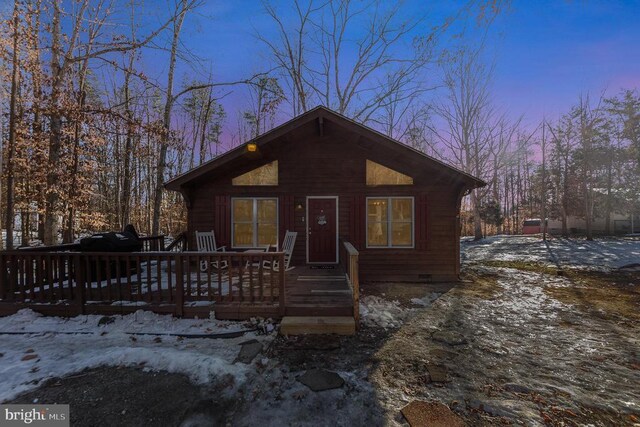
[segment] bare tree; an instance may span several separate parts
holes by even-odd
[[[540,144],[541,150],[541,189],[540,202],[541,220],[543,240],[547,241],[547,202],[548,204],[547,195],[547,148],[548,142],[546,136],[546,129],[548,125],[545,119],[543,119],[542,126],[542,135]]]
[[[258,78],[255,84],[250,86],[250,96],[252,103],[250,110],[244,112],[244,118],[250,125],[252,129],[250,137],[254,138],[268,130],[273,124],[273,118],[280,104],[285,99],[283,91],[276,78],[266,76]]]
[[[440,141],[447,149],[452,161],[465,171],[475,176],[490,180],[494,173],[495,167],[491,167],[491,155],[495,141],[494,137],[500,123],[500,119],[490,99],[489,85],[491,78],[492,70],[484,65],[480,58],[480,50],[466,50],[462,51],[443,68],[446,86],[446,100],[436,106],[436,112],[444,123],[444,129],[436,129]],[[471,209],[473,213],[475,239],[482,239],[481,200],[487,189],[473,189],[470,194]]]
[[[99,32],[109,13],[113,10],[102,2],[98,11],[91,7],[89,0],[82,0],[74,11],[69,26],[70,30],[68,34],[64,34],[61,20],[62,14],[62,6],[60,2],[53,0],[50,5],[53,10],[53,16],[49,26],[51,39],[50,67],[51,71],[51,92],[49,98],[48,116],[49,120],[49,140],[48,161],[50,165],[59,165],[63,154],[63,104],[65,96],[65,86],[72,70],[72,66],[87,60],[100,57],[115,52],[122,52],[145,45],[167,27],[176,17],[171,17],[168,21],[142,40],[130,40],[125,37],[116,37],[114,42],[107,44],[89,42],[83,45],[80,36],[87,21],[94,25],[97,21],[102,24],[94,27],[94,31]],[[60,182],[63,181],[60,167],[50,167],[47,174],[45,200],[44,239],[46,244],[54,244],[57,240],[59,225],[58,212],[61,195]],[[87,10],[95,11],[91,20],[87,18]]]
[[[449,25],[450,20],[435,26],[429,33],[415,39],[411,34],[421,21],[413,18],[404,21],[400,15],[401,9],[398,5],[389,7],[387,3],[376,0],[361,4],[348,0],[329,0],[321,4],[310,0],[304,4],[299,0],[293,2],[295,13],[295,23],[287,23],[272,4],[265,5],[267,14],[276,25],[278,36],[272,40],[258,34],[259,39],[268,47],[271,57],[282,72],[286,85],[291,92],[292,114],[297,115],[318,104],[324,105],[364,123],[369,122],[385,107],[397,102],[405,105],[422,91],[429,89],[424,85],[422,69],[433,59],[432,48],[437,38]],[[360,25],[363,20],[366,30],[355,39],[347,36],[356,25]],[[397,108],[393,119],[397,120],[403,109]],[[406,44],[413,45],[413,52],[406,54]]]
[[[597,162],[602,160],[601,154],[603,145],[608,144],[608,133],[605,132],[604,123],[600,106],[603,99],[601,96],[596,107],[592,106],[588,95],[584,96],[580,96],[579,104],[573,109],[573,114],[578,122],[578,140],[580,149],[579,154],[581,158],[580,162],[582,195],[584,199],[584,214],[587,240],[593,240],[594,196],[594,186],[596,183],[596,176]]]
[[[171,135],[171,116],[173,105],[176,99],[173,94],[173,89],[175,69],[180,35],[186,14],[197,6],[197,2],[189,0],[179,0],[175,8],[172,32],[172,39],[170,47],[169,69],[167,77],[167,82],[163,116],[163,123],[164,131],[160,144],[160,148],[156,172],[153,212],[152,229],[152,233],[155,235],[159,234],[164,177],[166,167],[167,156],[167,152]]]

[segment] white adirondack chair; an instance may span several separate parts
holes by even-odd
[[[277,245],[271,244],[269,244],[260,249],[251,250],[244,252],[247,253],[257,253],[277,251]],[[252,267],[258,268],[260,264],[259,260],[251,262],[248,259],[245,264],[245,269],[249,269],[251,265]]]
[[[215,233],[213,230],[210,232],[195,232],[196,238],[197,248],[199,252],[226,252],[226,247],[224,246],[218,247],[215,239]],[[207,260],[202,260],[200,264],[201,271],[207,271],[210,265],[217,270],[220,270],[228,268],[228,262],[225,260],[208,262]]]
[[[290,263],[297,236],[297,232],[286,231],[285,237],[281,248],[284,253],[284,267],[285,271],[289,271],[295,268],[295,266],[290,266]],[[275,271],[279,271],[280,269],[279,262],[275,259],[272,264],[270,260],[265,260],[263,263],[263,267]]]

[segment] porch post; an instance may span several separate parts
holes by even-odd
[[[174,255],[175,264],[176,278],[176,282],[175,315],[181,317],[183,316],[184,306],[184,294],[183,271],[183,260],[182,255]],[[170,263],[170,257],[169,260]]]
[[[285,282],[285,259],[284,252],[281,252],[278,256],[278,265],[280,266],[279,271],[279,311],[281,316],[285,316],[285,293],[286,289]]]
[[[74,298],[76,305],[78,314],[84,314],[84,305],[85,301],[84,288],[84,279],[85,277],[82,260],[83,255],[79,254],[74,254],[72,260],[73,258],[74,280],[75,285],[74,294]]]

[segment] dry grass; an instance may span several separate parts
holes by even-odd
[[[462,273],[461,277],[462,281],[460,285],[456,287],[456,291],[465,294],[463,295],[484,299],[493,299],[497,297],[497,293],[499,289],[498,280],[499,275],[473,270],[467,270]]]
[[[482,262],[482,265],[491,267],[502,268],[510,268],[519,270],[524,271],[544,274],[557,275],[559,270],[555,267],[550,266],[539,263],[522,261],[511,261],[493,260]]]
[[[605,272],[576,269],[564,269],[561,274],[571,282],[573,286],[561,287],[547,286],[544,291],[552,297],[564,303],[575,305],[585,311],[596,311],[633,320],[640,320],[640,274],[636,272],[618,271]],[[558,269],[554,267],[537,263],[517,261],[489,261],[482,264],[493,267],[512,268],[524,271],[553,275],[558,275]]]

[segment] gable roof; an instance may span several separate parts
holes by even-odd
[[[397,150],[403,150],[407,155],[419,157],[431,166],[447,172],[465,182],[469,188],[474,188],[486,186],[486,182],[442,161],[428,155],[414,148],[402,143],[323,106],[318,106],[247,142],[257,144],[259,148],[267,145],[293,130],[316,119],[326,118],[339,125],[355,131],[375,142]],[[164,184],[165,188],[179,192],[181,187],[190,182],[245,154],[247,144],[243,144],[207,162],[171,179]]]

